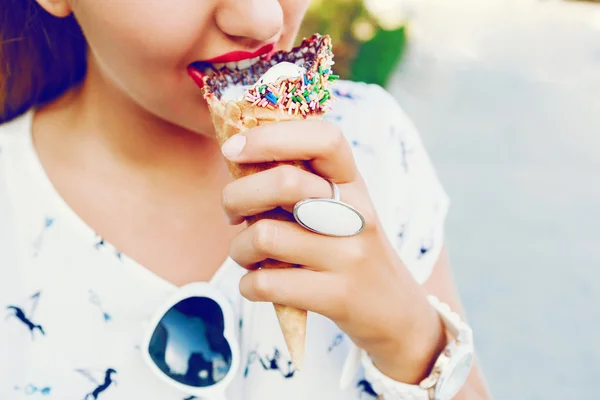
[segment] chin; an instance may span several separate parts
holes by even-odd
[[[214,138],[216,134],[208,109],[204,105],[203,110],[198,112],[192,113],[186,117],[184,121],[180,121],[177,125],[186,130],[196,135],[207,137]]]
[[[199,100],[197,96],[190,100],[186,100],[181,96],[178,97],[167,103],[155,104],[150,107],[144,107],[147,113],[151,114],[155,118],[162,120],[165,124],[171,126],[166,129],[173,131],[175,128],[175,134],[186,134],[190,134],[199,135],[211,138],[215,136],[215,132],[210,113],[207,105],[204,100]]]
[[[205,136],[215,137],[216,133],[209,110],[207,105],[203,102],[201,107],[197,110],[191,115],[192,119],[190,120],[195,122],[194,123],[191,130],[193,133]]]
[[[211,121],[210,123],[206,124],[198,129],[195,130],[194,133],[200,135],[206,136],[208,137],[215,138],[216,134],[216,133],[213,125]]]

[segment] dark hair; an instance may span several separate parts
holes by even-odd
[[[57,18],[48,13],[34,0],[0,0],[0,123],[8,121],[22,114],[32,107],[38,106],[54,99],[81,81],[86,74],[86,61],[87,45],[81,30],[73,15],[66,18]]]

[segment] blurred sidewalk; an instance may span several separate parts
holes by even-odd
[[[451,2],[419,0],[410,28],[412,47],[403,66],[389,87],[421,130],[438,172],[453,201],[448,223],[448,238],[453,264],[470,319],[475,329],[478,349],[497,400],[600,399],[600,5],[548,0],[455,0]]]

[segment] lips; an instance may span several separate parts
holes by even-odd
[[[190,65],[187,69],[188,74],[198,87],[202,89],[204,85],[204,81],[203,79],[206,75],[205,73],[197,69]]]
[[[189,75],[192,79],[201,89],[204,85],[203,78],[208,74],[222,70],[226,68],[232,71],[237,70],[243,70],[249,68],[260,60],[261,57],[265,56],[269,57],[274,52],[275,44],[268,44],[253,52],[239,51],[230,52],[208,60],[198,61],[194,62],[188,66],[187,70]]]
[[[208,60],[205,60],[202,62],[216,64],[220,63],[224,64],[232,62],[236,62],[263,56],[263,55],[271,53],[274,49],[274,44],[269,44],[262,47],[254,52],[238,51],[231,52]]]

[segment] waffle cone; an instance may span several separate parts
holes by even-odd
[[[328,90],[333,56],[330,37],[316,34],[304,40],[301,45],[288,52],[282,51],[260,60],[249,69],[240,71],[223,70],[216,74],[208,76],[204,79],[205,84],[203,88],[204,97],[208,104],[217,139],[221,146],[232,136],[262,125],[273,123],[307,119],[321,119],[329,103],[330,94]],[[225,101],[221,99],[224,90],[231,85],[254,85],[261,76],[272,66],[283,61],[304,65],[308,71],[306,77],[295,79],[293,86],[281,87],[276,83],[275,91],[279,88],[278,98],[290,102],[285,108],[283,102],[275,107],[260,106],[259,101],[240,100],[236,101]],[[273,304],[292,362],[297,370],[301,368],[305,350],[307,311],[283,305]],[[230,173],[234,179],[254,174],[283,164],[292,165],[310,172],[314,172],[307,161],[291,161],[244,164],[233,163],[225,159]],[[271,219],[285,221],[295,221],[292,214],[279,207],[272,210],[246,218],[249,226],[262,219]],[[271,259],[260,262],[260,268],[296,268],[301,266]],[[296,101],[313,101],[311,108],[306,105],[299,113],[299,103],[293,112],[287,109],[292,100],[284,95],[292,96],[295,92]],[[265,96],[265,92],[259,93],[255,86],[253,96]],[[310,98],[311,91],[319,96]],[[328,94],[324,97],[323,89]]]
[[[299,119],[305,119],[301,116],[289,115],[283,111],[252,107],[250,103],[243,101],[223,103],[219,101],[214,101],[209,104],[218,142],[222,146],[225,141],[232,136],[258,126],[276,122],[281,122]],[[304,357],[306,333],[307,311],[283,305],[274,304],[275,311],[292,361],[296,369],[300,369]],[[287,162],[274,162],[250,164],[238,164],[225,160],[231,175],[235,179],[263,171],[284,164],[293,165],[308,171],[312,171],[308,163],[295,161]],[[286,221],[294,221],[293,215],[279,207],[247,218],[247,223],[251,225],[262,219],[272,219]],[[281,262],[273,259],[268,259],[260,263],[260,268],[280,268],[299,267],[298,265]]]

